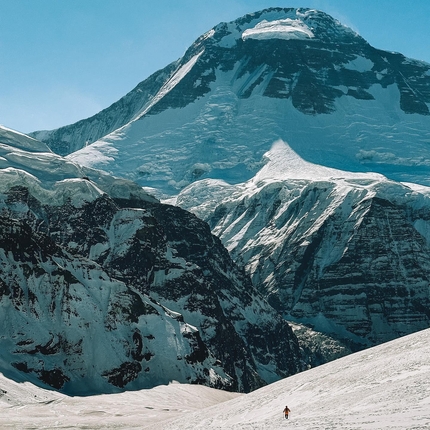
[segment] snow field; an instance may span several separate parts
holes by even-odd
[[[426,358],[430,350],[430,330],[426,330],[340,359],[285,379],[223,404],[189,415],[185,418],[165,425],[162,429],[280,429],[286,426],[302,430],[339,429],[375,430],[390,429],[430,429],[430,367]],[[286,404],[291,408],[290,420],[287,424],[282,416],[282,411]]]
[[[56,392],[46,391],[27,382],[19,383],[8,379],[0,374],[0,427],[6,429],[54,428],[59,429],[150,429],[178,430],[185,429],[228,429],[232,430],[253,429],[280,429],[291,428],[303,430],[361,430],[430,429],[430,365],[427,359],[430,353],[430,328],[334,361],[298,374],[267,386],[246,395],[221,391],[202,386],[174,384],[156,387],[152,389],[86,397],[68,397]],[[282,411],[286,404],[291,408],[290,421],[284,421]]]

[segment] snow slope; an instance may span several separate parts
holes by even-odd
[[[295,109],[290,99],[265,97],[261,94],[269,83],[270,73],[261,70],[234,80],[240,72],[240,64],[230,72],[215,71],[216,79],[207,95],[180,109],[169,109],[154,115],[146,115],[67,157],[80,164],[102,169],[116,176],[132,179],[143,186],[155,188],[160,194],[173,195],[195,180],[207,178],[224,180],[231,183],[241,182],[252,177],[261,168],[261,158],[275,140],[284,139],[303,158],[314,163],[345,170],[378,172],[394,180],[430,184],[429,167],[430,116],[404,113],[399,106],[401,92],[394,84],[384,89],[376,84],[368,88],[373,100],[364,100],[346,96],[347,88],[340,88],[346,95],[334,101],[331,114],[308,115]],[[238,93],[256,81],[261,81],[250,98],[243,98]],[[354,67],[362,68],[358,61]]]
[[[0,375],[0,427],[4,429],[9,428],[22,430],[34,428],[91,429],[108,429],[112,428],[137,429],[153,429],[158,427],[160,422],[214,405],[242,395],[198,385],[186,385],[174,383],[169,385],[162,385],[149,390],[131,391],[113,395],[101,395],[86,397],[71,397],[51,391],[44,390],[27,382],[17,383]]]
[[[286,426],[304,430],[319,429],[428,429],[430,425],[430,366],[426,359],[430,351],[430,331],[426,330],[410,336],[346,357],[275,383],[243,397],[231,401],[221,407],[216,406],[165,426],[164,429],[196,429],[202,428],[224,429],[278,429]],[[282,417],[282,411],[286,403],[291,410],[291,422],[285,423]]]
[[[114,178],[100,171],[91,169],[81,166],[54,153],[43,143],[18,132],[4,127],[0,127],[0,173],[1,177],[0,190],[3,193],[15,186],[27,186],[35,197],[46,204],[62,205],[69,197],[76,206],[81,206],[86,202],[90,202],[101,196],[104,192],[113,197],[129,198],[135,195],[147,201],[156,202],[156,199],[143,192],[141,188],[132,182]]]
[[[339,429],[363,430],[426,429],[430,428],[430,366],[427,359],[430,353],[430,330],[425,330],[309,370],[285,379],[245,395],[222,392],[202,386],[173,384],[140,391],[89,397],[68,397],[57,393],[47,392],[28,383],[19,384],[0,376],[0,427],[20,430],[35,428],[114,429],[230,429],[234,430],[251,429],[276,429],[293,428],[302,430]],[[283,419],[282,411],[286,403],[291,410],[289,423]]]

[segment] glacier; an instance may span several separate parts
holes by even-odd
[[[31,134],[78,163],[102,169],[110,174],[130,179],[149,189],[160,198],[174,196],[192,182],[206,178],[224,180],[230,183],[240,183],[253,177],[262,166],[262,157],[279,138],[287,142],[296,153],[309,162],[348,171],[369,171],[382,174],[393,180],[428,185],[430,112],[429,65],[394,53],[375,49],[352,30],[325,14],[314,10],[273,8],[249,15],[230,23],[222,23],[196,40],[183,57],[147,79],[117,103],[89,119],[57,130]],[[261,39],[243,37],[262,25],[287,30],[293,28],[312,29],[313,38],[297,39],[272,37]]]

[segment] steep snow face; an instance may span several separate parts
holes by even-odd
[[[9,144],[0,143],[3,164],[0,171],[0,368],[17,380],[25,378],[73,394],[109,392],[166,384],[173,380],[241,391],[249,391],[303,369],[298,343],[291,329],[276,311],[267,304],[252,286],[249,278],[234,263],[218,239],[212,235],[207,224],[180,208],[163,205],[142,191],[136,184],[112,178],[88,168],[82,168],[54,154],[25,151],[12,146],[13,134],[9,134]]]
[[[161,88],[155,96],[151,101],[139,115],[137,118],[138,119],[146,114],[155,104],[169,93],[173,89],[177,86],[184,77],[188,74],[195,64],[200,56],[203,54],[203,50],[195,55],[184,64],[179,67]]]
[[[194,212],[209,223],[214,233],[220,237],[235,259],[245,266],[254,283],[272,305],[290,319],[313,325],[315,329],[361,347],[382,342],[428,327],[429,323],[430,297],[429,283],[430,275],[430,189],[409,184],[394,183],[377,174],[351,173],[312,164],[303,160],[283,142],[277,142],[265,156],[266,164],[251,181],[235,186],[206,180],[194,183],[181,192],[175,203]]]
[[[428,363],[430,336],[429,329],[420,332],[295,375],[246,395],[224,392],[197,385],[172,384],[151,389],[99,396],[81,397],[68,397],[58,393],[45,391],[28,383],[17,383],[0,375],[0,425],[6,428],[45,428],[62,427],[100,429],[113,428],[136,429],[237,429],[283,429],[287,426],[307,430],[326,428],[342,430],[348,428],[373,430],[428,429],[430,422],[430,403],[428,393],[430,389],[430,369]],[[282,411],[287,403],[291,411],[288,423],[284,420]]]
[[[375,173],[359,173],[349,172],[311,163],[302,158],[287,144],[281,140],[274,142],[270,150],[264,155],[263,160],[264,165],[261,169],[255,176],[250,183],[257,185],[261,181],[276,179],[281,180],[286,179],[318,181],[319,180],[328,180],[337,178],[373,180],[384,180],[385,176]]]
[[[66,155],[90,144],[98,140],[98,139],[122,126],[135,118],[151,103],[154,96],[170,77],[172,73],[177,67],[177,63],[175,61],[163,69],[156,72],[148,78],[139,84],[131,91],[121,99],[99,113],[87,119],[79,121],[71,126],[67,126],[54,130],[34,131],[31,136],[38,140],[46,142],[53,151],[60,155]]]

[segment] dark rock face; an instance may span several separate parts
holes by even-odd
[[[169,340],[169,333],[155,328],[146,328],[149,318],[164,320],[166,324],[178,325],[159,305],[108,276],[99,265],[81,256],[70,254],[46,235],[37,231],[28,223],[37,221],[18,214],[9,217],[5,211],[0,220],[0,232],[1,290],[0,305],[2,309],[2,369],[8,372],[12,371],[5,363],[9,362],[14,368],[29,375],[30,380],[43,382],[48,385],[66,392],[84,394],[111,391],[117,387],[122,388],[132,381],[131,388],[151,386],[157,379],[157,374],[147,382],[139,372],[159,348],[153,346],[150,338],[143,341],[141,333],[157,331],[157,336]],[[178,336],[178,350],[188,351],[195,354],[199,348],[204,349],[203,359],[197,365],[204,367],[215,363],[204,344],[195,342],[197,334],[192,331],[187,337],[179,335],[190,327],[182,321],[177,328]],[[230,386],[229,378],[214,377],[212,382],[198,369],[190,370],[189,382],[198,381],[223,387]],[[167,378],[161,374],[157,380],[166,384],[171,376],[167,367],[166,372]],[[157,363],[163,370],[163,363]]]
[[[221,239],[236,260],[245,266],[255,285],[273,307],[284,315],[286,319],[312,325],[315,330],[326,333],[343,342],[346,347],[354,350],[384,342],[428,327],[430,323],[430,238],[428,234],[430,219],[430,201],[427,194],[412,193],[408,187],[383,181],[370,186],[368,180],[363,188],[351,182],[346,187],[331,181],[275,181],[262,187],[252,196],[232,195],[228,202],[219,204],[213,212],[206,212],[205,217],[213,230]]]
[[[133,208],[123,199],[116,200],[104,195],[79,207],[68,204],[56,206],[43,204],[24,187],[14,187],[6,194],[0,219],[0,306],[2,310],[2,360],[10,362],[13,368],[64,392],[81,394],[147,387],[175,380],[246,392],[303,369],[297,340],[287,323],[259,296],[247,276],[233,262],[219,240],[212,235],[207,224],[182,209],[144,201],[136,201]]]
[[[375,98],[368,91],[372,85],[378,84],[385,88],[392,84],[397,85],[400,91],[400,107],[405,112],[426,115],[430,114],[426,103],[430,103],[429,74],[430,66],[425,63],[407,59],[401,54],[385,52],[372,47],[362,38],[329,16],[321,12],[308,13],[307,18],[300,18],[314,31],[314,37],[303,40],[284,40],[277,38],[260,40],[251,38],[243,39],[239,35],[252,24],[264,18],[271,11],[264,11],[249,15],[232,23],[218,25],[212,38],[201,37],[187,52],[182,60],[183,64],[204,49],[198,61],[191,71],[173,90],[151,109],[150,114],[156,114],[168,108],[181,108],[210,91],[210,83],[215,81],[217,67],[224,72],[235,70],[233,86],[247,76],[246,80],[236,91],[238,98],[248,98],[253,95],[257,87],[262,96],[279,99],[291,99],[293,106],[306,115],[327,114],[333,112],[335,99],[345,96],[358,99],[371,100]],[[300,15],[300,9],[271,9],[274,12],[297,19]],[[224,37],[234,35],[236,39],[233,46],[227,47],[222,43]],[[353,64],[363,60],[369,64],[369,70],[361,70]],[[191,91],[197,80],[201,85]]]
[[[355,209],[356,213],[362,213],[363,218],[349,239],[340,259],[321,268],[321,253],[328,241],[341,231],[340,217],[335,214],[325,222],[317,232],[308,239],[310,243],[306,246],[294,247],[290,268],[295,272],[293,277],[282,275],[284,281],[289,278],[284,294],[290,297],[287,306],[282,306],[285,312],[298,319],[314,318],[321,314],[329,320],[342,325],[351,333],[373,345],[428,327],[430,322],[429,316],[430,302],[429,290],[430,272],[430,262],[429,249],[425,239],[415,229],[408,210],[376,197],[364,202]],[[412,218],[420,219],[415,213]]]

